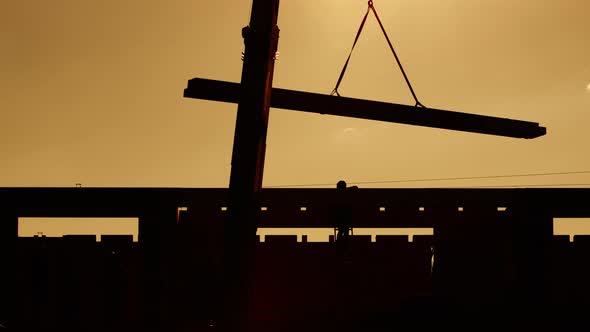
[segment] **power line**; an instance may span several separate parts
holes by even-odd
[[[447,188],[463,188],[467,189],[488,188],[514,188],[537,187],[553,187],[570,186],[568,187],[577,186],[590,186],[590,182],[589,184],[575,183],[570,183],[568,184],[530,184],[508,185],[496,185],[474,186],[464,186],[444,187]]]
[[[551,176],[556,175],[590,174],[590,170],[583,171],[554,172],[546,173],[535,173],[515,174],[499,175],[481,176],[459,177],[437,178],[415,179],[394,180],[372,181],[350,182],[350,184],[358,185],[367,184],[376,184],[399,183],[422,182],[445,181],[467,180],[484,179],[514,178],[519,177]],[[285,188],[289,187],[334,186],[334,183],[323,183],[321,184],[293,184],[285,185],[265,186],[265,188]],[[587,185],[585,184],[563,184],[566,185]],[[508,185],[504,187],[511,187]]]

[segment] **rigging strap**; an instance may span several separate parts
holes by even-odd
[[[364,16],[357,33],[351,49],[346,61],[343,67],[335,87],[331,93],[331,95],[335,95],[340,96],[338,88],[343,78],[351,57],[352,53],[362,31],[369,13],[371,11],[373,12],[393,54],[400,69],[408,87],[415,101],[415,107],[425,107],[418,99],[410,82],[396,53],[392,44],[380,19],[373,5],[373,0],[368,0],[368,6],[367,11]]]
[[[370,3],[360,25],[353,43],[352,47],[345,63],[343,67],[335,87],[331,94],[332,95],[336,94],[337,96],[341,96],[338,92],[338,88],[343,78],[351,57],[353,51],[362,31],[371,8],[372,7],[372,3],[370,1]]]

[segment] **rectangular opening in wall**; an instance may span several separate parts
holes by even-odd
[[[257,228],[257,235],[260,236],[260,242],[265,242],[265,236],[270,235],[274,236],[283,235],[297,235],[297,242],[329,242],[329,237],[335,234],[334,228]],[[358,235],[364,236],[369,235],[371,236],[371,241],[375,242],[377,235],[403,235],[408,236],[409,242],[413,242],[413,235],[433,235],[433,228],[353,228],[353,236]]]
[[[96,235],[97,241],[101,241],[101,235],[132,235],[134,243],[138,241],[139,225],[139,218],[86,218],[82,217],[74,218],[48,217],[46,218],[18,217],[18,237],[25,237],[41,236],[54,237],[61,237],[65,235]]]
[[[574,240],[573,239],[574,235],[590,235],[590,218],[553,218],[553,235],[569,235],[570,242]]]

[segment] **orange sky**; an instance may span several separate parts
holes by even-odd
[[[149,2],[125,0],[92,2],[67,0],[41,1],[18,0],[3,5],[0,15],[0,35],[2,39],[0,93],[0,186],[89,186],[227,187],[229,178],[236,105],[181,98],[189,78],[198,77],[238,82],[241,74],[242,28],[248,21],[251,1],[226,0]],[[590,138],[590,46],[588,42],[590,2],[585,0],[539,1],[458,0],[452,1],[373,1],[421,102],[430,107],[538,122],[548,130],[547,135],[531,141],[271,109],[264,185],[336,183],[341,178],[350,182],[590,170],[590,157],[585,147]],[[274,86],[327,94],[332,90],[366,8],[365,0],[282,0],[280,11],[280,58],[275,67]],[[344,96],[412,104],[412,99],[377,24],[371,16],[356,49],[340,91]],[[397,183],[381,185],[387,187],[430,187],[523,184],[583,183],[590,188],[590,174],[579,175],[444,182]]]

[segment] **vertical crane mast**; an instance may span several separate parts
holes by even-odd
[[[224,254],[224,294],[222,323],[225,331],[242,331],[247,330],[248,282],[257,226],[257,199],[262,185],[269,111],[275,56],[278,44],[279,30],[277,25],[279,4],[279,0],[254,0],[249,26],[243,28],[242,33],[245,43],[245,53],[240,88],[242,97],[239,101],[235,129],[229,191],[229,217],[225,225]]]

